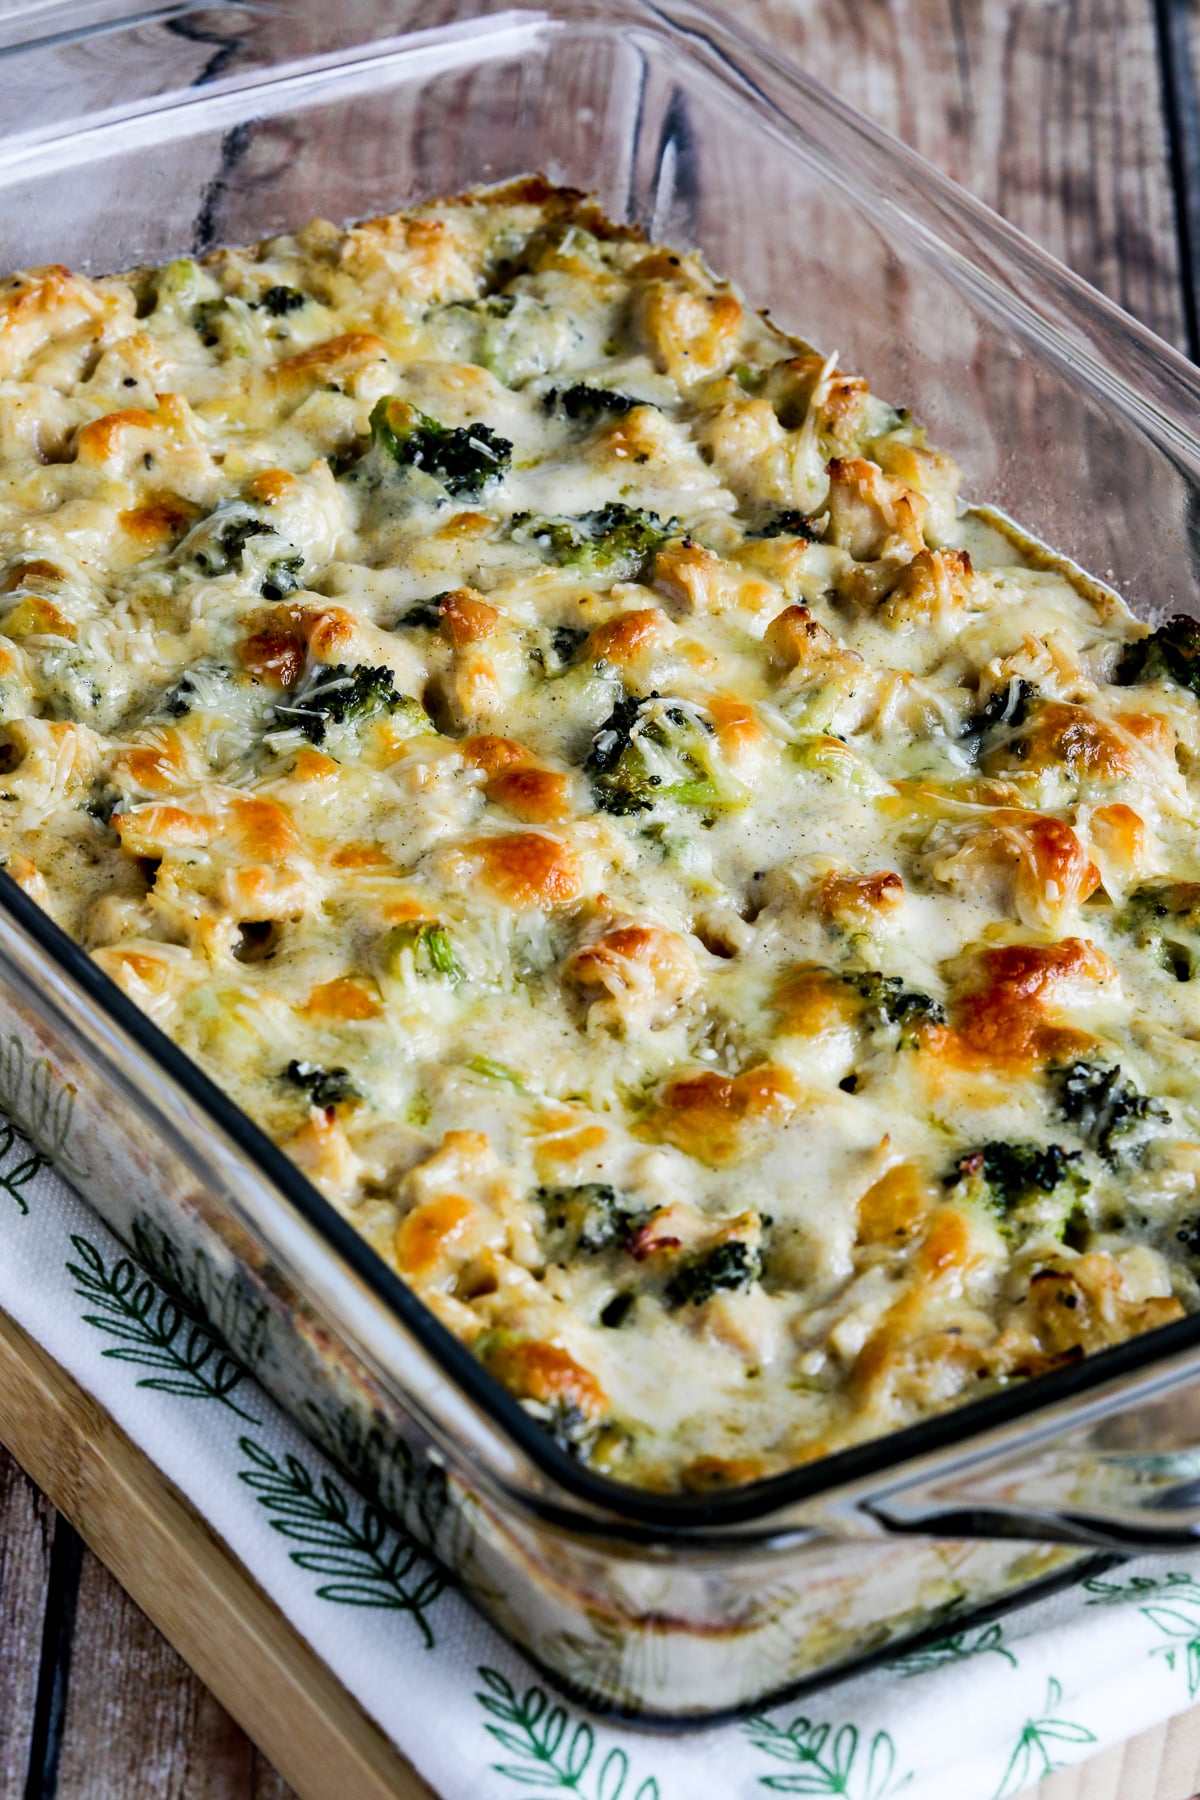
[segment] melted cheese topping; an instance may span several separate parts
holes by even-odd
[[[956,468],[862,381],[756,316],[701,262],[610,226],[581,198],[532,183],[339,230],[321,222],[247,250],[94,282],[50,267],[0,285],[0,834],[8,868],[140,1006],[238,1100],[507,1387],[573,1451],[625,1480],[667,1489],[739,1482],[809,1459],[1172,1319],[1198,1302],[1195,1077],[1200,1058],[1199,705],[1179,651],[1150,639],[1116,599],[956,498]]]

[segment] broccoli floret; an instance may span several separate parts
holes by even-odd
[[[1122,659],[1117,674],[1118,681],[1128,684],[1168,677],[1200,698],[1200,622],[1180,613],[1172,617],[1156,630],[1129,646]]]
[[[394,623],[393,629],[439,629],[441,622],[440,595],[426,600],[419,600],[409,607]]]
[[[465,978],[465,971],[455,953],[450,935],[443,926],[427,921],[410,921],[393,928],[385,939],[385,961],[392,966],[406,953],[411,953],[415,973],[426,978],[442,978],[456,984]]]
[[[220,334],[215,328],[218,315],[226,308],[226,300],[224,296],[202,300],[193,308],[191,323],[204,347],[215,347],[220,341]]]
[[[237,332],[238,328],[227,294],[199,301],[192,309],[191,323],[205,347],[214,347],[222,341],[223,330]],[[307,304],[308,296],[296,289],[282,285],[273,285],[257,300],[249,300],[244,303],[253,310],[263,309],[272,317],[281,317]]]
[[[1056,1144],[1012,1143],[992,1141],[960,1157],[948,1184],[980,1176],[985,1182],[998,1209],[1007,1212],[1033,1193],[1051,1193],[1071,1176],[1082,1159],[1082,1152],[1065,1150]]]
[[[572,421],[592,423],[605,416],[622,416],[638,403],[632,397],[620,392],[577,382],[565,388],[552,388],[543,396],[542,405],[547,415],[558,411]]]
[[[551,646],[554,657],[560,667],[567,667],[572,663],[590,634],[585,628],[559,626],[552,629]]]
[[[191,671],[186,669],[178,680],[162,695],[158,709],[173,718],[183,718],[190,714],[199,696]]]
[[[545,1213],[544,1237],[551,1260],[564,1263],[576,1254],[591,1255],[623,1247],[630,1239],[642,1214],[628,1206],[615,1188],[605,1183],[588,1183],[573,1187],[539,1186],[533,1196]]]
[[[645,571],[663,544],[679,529],[675,518],[665,521],[654,513],[615,502],[574,518],[521,515],[514,518],[515,537],[535,545],[561,567],[570,568],[585,577],[610,576],[615,579],[635,579]]]
[[[667,802],[703,808],[737,806],[745,795],[716,759],[713,725],[692,703],[660,696],[655,690],[648,698],[632,695],[620,699],[594,736],[592,748],[583,766],[591,776],[597,806],[618,816],[651,811]]]
[[[1056,1072],[1059,1104],[1064,1116],[1075,1123],[1081,1135],[1111,1168],[1141,1161],[1149,1139],[1163,1123],[1169,1122],[1170,1114],[1162,1102],[1141,1093],[1123,1075],[1118,1065],[1102,1065],[1079,1060]]]
[[[258,303],[235,294],[204,298],[190,310],[190,321],[202,344],[210,348],[219,348],[223,355],[244,358],[250,355],[257,341],[258,333],[252,319]]]
[[[379,713],[393,713],[410,704],[395,688],[392,671],[385,666],[374,667],[338,665],[316,669],[312,679],[296,692],[287,704],[279,703],[274,710],[279,726],[299,729],[315,745],[323,743],[330,725],[360,725]]]
[[[1191,980],[1200,960],[1200,884],[1177,883],[1134,891],[1115,921],[1118,927],[1132,937],[1139,947],[1150,952],[1159,966],[1181,981]]]
[[[202,574],[214,577],[237,571],[245,573],[261,567],[259,592],[268,600],[280,600],[299,587],[299,575],[305,560],[304,553],[286,540],[272,526],[255,515],[240,501],[219,508],[194,528],[180,548],[180,554],[191,559]],[[247,550],[251,543],[268,538],[271,543],[258,545],[247,567]]]
[[[152,709],[150,717],[182,719],[193,712],[215,710],[228,704],[230,685],[234,678],[229,667],[214,657],[204,657],[181,672],[174,682],[162,691]]]
[[[168,263],[154,276],[152,291],[155,307],[174,306],[190,302],[206,278],[199,264],[192,260],[180,258]]]
[[[719,1291],[744,1289],[761,1275],[761,1258],[757,1250],[739,1240],[732,1240],[703,1255],[683,1262],[665,1289],[664,1297],[669,1307],[676,1309],[688,1304],[701,1305]]]
[[[122,806],[122,797],[116,790],[100,784],[93,784],[92,798],[83,803],[83,810],[101,825],[109,826],[113,813]]]
[[[1015,729],[1025,723],[1029,702],[1037,696],[1037,689],[1023,677],[1013,677],[1007,685],[996,688],[964,726],[964,735],[980,737],[994,725],[1002,724]]]
[[[400,466],[421,469],[438,480],[452,496],[478,497],[489,484],[501,478],[511,465],[513,443],[479,421],[464,427],[447,427],[401,400],[383,398],[375,405],[369,420],[373,444]]]
[[[523,1401],[524,1407],[547,1431],[559,1447],[575,1460],[587,1461],[601,1429],[600,1423],[589,1416],[576,1402],[561,1397],[549,1402]]]
[[[505,318],[511,315],[517,304],[517,295],[498,294],[484,295],[472,301],[453,301],[445,309],[434,309],[466,314],[482,318]]]
[[[231,519],[214,533],[206,546],[194,552],[194,560],[201,571],[208,574],[220,574],[241,566],[245,547],[254,538],[273,534],[270,526],[255,517],[248,516]]]
[[[1191,1257],[1200,1259],[1200,1216],[1191,1216],[1181,1221],[1175,1232],[1175,1237]]]
[[[277,284],[267,289],[256,304],[264,309],[273,317],[281,317],[304,306],[308,300],[308,296],[295,288]]]
[[[786,509],[773,514],[749,536],[770,539],[786,536],[799,538],[809,542],[816,542],[818,535],[809,517],[796,509]]]
[[[268,600],[277,601],[294,592],[299,586],[298,576],[304,560],[303,553],[297,553],[272,559],[265,568],[259,590],[262,596]]]
[[[630,743],[630,735],[639,717],[644,702],[643,697],[635,694],[621,697],[594,736],[592,748],[584,767],[594,773],[607,775],[615,771]],[[650,698],[658,698],[656,691]]]
[[[609,1329],[617,1329],[624,1323],[635,1306],[637,1297],[633,1291],[627,1289],[620,1291],[609,1300],[600,1312],[599,1319],[600,1324]]]
[[[292,1059],[284,1072],[284,1078],[304,1091],[314,1106],[323,1109],[334,1107],[341,1103],[361,1097],[359,1090],[344,1066],[326,1069],[315,1063]]]
[[[846,974],[843,978],[865,1002],[867,1007],[888,1023],[901,1027],[901,1043],[911,1047],[916,1041],[919,1028],[928,1025],[940,1025],[946,1023],[946,1012],[941,1003],[921,991],[906,988],[902,978],[885,975],[878,971]]]
[[[226,565],[230,567],[240,563],[246,545],[252,538],[271,535],[271,528],[261,520],[245,519],[228,524],[218,535],[217,542],[224,553]]]
[[[1048,1233],[1061,1240],[1080,1197],[1090,1185],[1081,1169],[1082,1151],[1068,1151],[1055,1144],[991,1142],[963,1154],[945,1181],[947,1186],[962,1184],[979,1191],[997,1217],[1007,1238]]]

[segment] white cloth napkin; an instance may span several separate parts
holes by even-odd
[[[1053,1771],[1183,1710],[1200,1694],[1200,1555],[1133,1562],[985,1626],[961,1630],[934,1648],[741,1722],[671,1735],[612,1726],[563,1701],[404,1535],[390,1528],[224,1351],[159,1288],[14,1126],[0,1118],[0,1306],[116,1419],[256,1576],[296,1627],[444,1800],[517,1800],[524,1795],[602,1800],[744,1800],[778,1793],[862,1800],[1009,1800]]]

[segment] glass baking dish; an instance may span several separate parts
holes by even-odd
[[[965,469],[966,487],[1121,591],[1147,620],[1191,607],[1198,545],[1200,378],[1180,357],[820,88],[688,0],[568,0],[498,12],[465,0],[294,4],[166,5],[127,17],[105,0],[45,0],[23,24],[0,14],[0,114],[22,124],[0,138],[0,259],[6,267],[61,260],[96,272],[256,239],[320,213],[341,221],[532,171],[594,190],[607,212],[677,244],[696,245],[761,304],[917,412]],[[326,1449],[446,1561],[488,1614],[552,1674],[586,1700],[661,1721],[700,1720],[898,1650],[918,1633],[1025,1596],[1094,1555],[1200,1542],[1200,1317],[915,1427],[758,1484],[703,1498],[653,1495],[615,1484],[570,1460],[449,1335],[274,1146],[0,872],[0,1010],[7,1098],[30,1096],[18,1122],[59,1157],[103,1217],[199,1310]],[[73,1113],[48,1107],[48,1069],[73,1095]]]

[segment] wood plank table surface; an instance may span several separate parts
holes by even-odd
[[[1198,276],[1200,269],[1200,0],[824,0],[725,0],[731,13],[987,202],[1173,344],[1200,359]],[[292,1791],[11,1458],[0,1448],[0,1800],[285,1800]],[[1200,1709],[1042,1783],[1026,1800],[1184,1800],[1200,1791]],[[113,1563],[121,1559],[89,1523]]]

